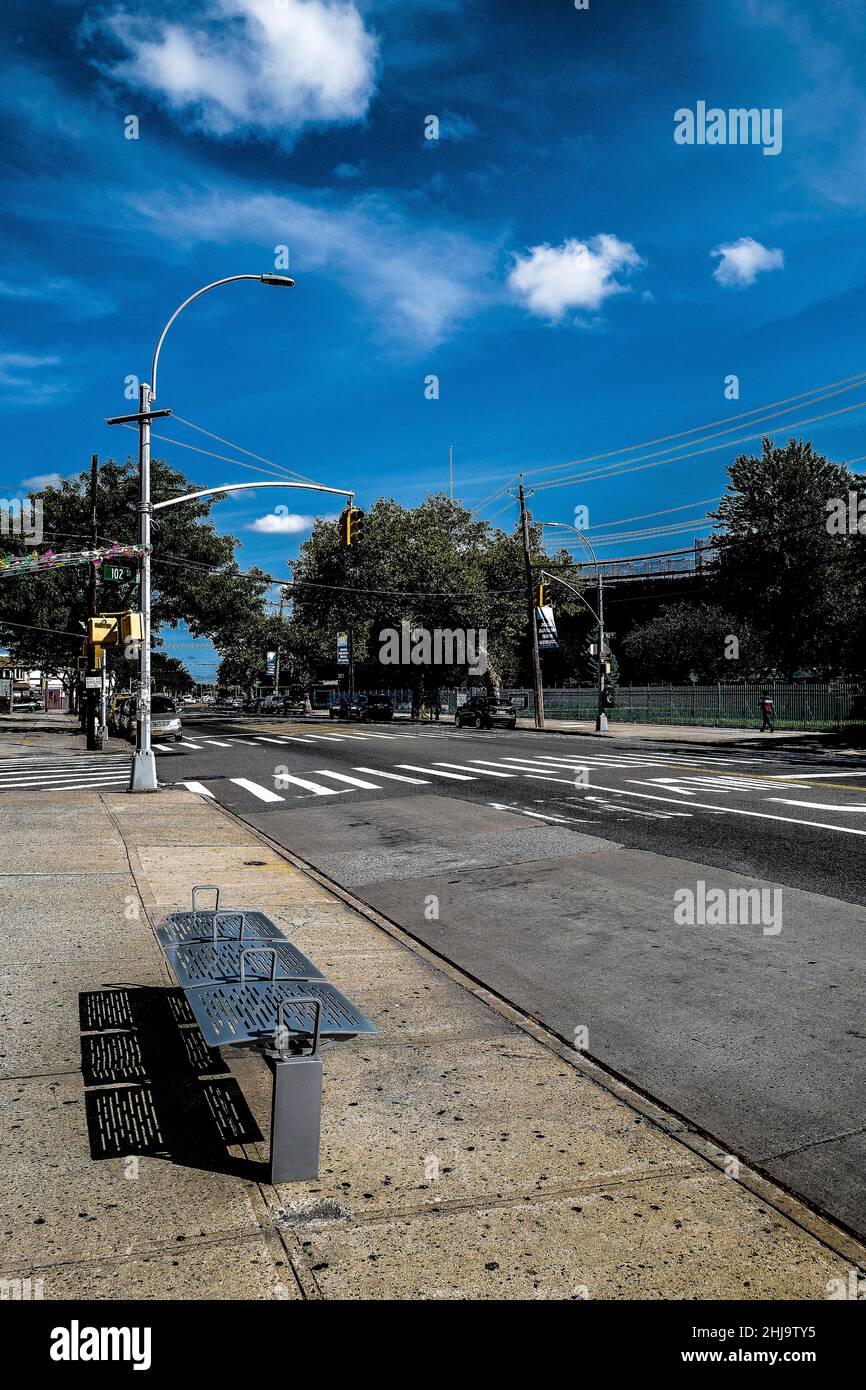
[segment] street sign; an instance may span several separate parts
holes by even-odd
[[[89,690],[100,690],[102,686],[102,675],[88,675],[85,679],[85,687]]]
[[[347,632],[339,632],[336,637],[337,657],[337,666],[349,666],[350,662],[349,653],[349,636]]]
[[[104,563],[102,567],[102,577],[104,582],[119,583],[132,583],[136,577],[136,572],[131,566],[114,563]]]

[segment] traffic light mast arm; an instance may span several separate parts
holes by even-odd
[[[152,504],[153,511],[197,499],[201,497],[254,488],[297,488],[339,495],[350,498],[350,506],[354,499],[354,492],[313,483],[284,481],[286,482],[256,482],[231,484],[203,489],[182,496],[171,498]]]

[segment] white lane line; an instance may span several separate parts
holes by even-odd
[[[284,746],[286,740],[278,738],[263,736],[258,736],[259,742],[273,744],[280,746]]]
[[[786,780],[795,781],[799,780],[807,783],[818,778],[843,777],[866,777],[866,771],[860,771],[842,767],[832,772],[801,773],[795,774],[772,774],[775,780],[782,781]]]
[[[787,799],[776,797],[767,797],[767,802],[776,802],[786,805],[819,810],[832,813],[866,813],[866,805],[840,805]]]
[[[320,734],[313,737],[318,741],[338,741],[347,736],[335,735],[330,735]]]
[[[215,799],[214,793],[207,789],[201,782],[195,781],[185,781],[180,784],[184,786],[192,792],[211,799]]]
[[[205,740],[203,741],[211,746],[216,746],[222,748],[229,748],[233,745],[227,742],[222,742],[215,740]]]
[[[449,762],[437,762],[432,765],[436,767],[448,768],[473,774],[503,778],[511,778],[515,776],[515,773],[496,770],[492,768],[484,768],[472,765],[471,767],[465,765],[453,764]]]
[[[254,741],[233,737],[232,738],[232,744],[238,744],[254,747],[258,745]]]
[[[287,784],[297,786],[316,795],[322,796],[342,794],[337,790],[329,787],[324,787],[317,783],[281,771],[275,778],[275,785],[285,788]]]
[[[311,737],[290,736],[286,736],[286,740],[289,742],[312,743],[316,741]]]
[[[454,780],[475,780],[474,776],[439,770],[429,767],[419,767],[414,765],[402,764],[397,764],[396,766],[409,771],[422,772],[433,776],[446,778]]]
[[[694,802],[687,803],[695,809],[706,809],[724,815],[737,815],[754,818],[766,819],[783,823],[825,829],[839,833],[846,833],[856,835],[866,835],[866,829],[846,827],[824,823],[725,806],[718,806]],[[619,794],[672,804],[683,804],[677,798],[657,796],[633,792],[618,788],[598,788],[609,794]]]
[[[537,813],[499,803],[489,803],[492,808],[519,814],[533,818],[537,818],[562,824],[575,823],[585,823],[585,820],[581,818],[567,817],[546,813]]]
[[[418,785],[429,785],[429,782],[425,779],[386,772],[379,769],[375,769],[361,766],[354,769],[355,771],[366,772],[376,776],[390,780],[395,780],[400,782]]]
[[[195,743],[187,740],[180,740],[180,746],[197,750],[200,750],[201,745]]]
[[[344,774],[321,769],[313,771],[315,776],[324,776],[364,789],[380,790],[381,788],[376,784]]]

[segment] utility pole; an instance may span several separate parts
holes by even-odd
[[[607,732],[608,723],[605,705],[605,677],[606,671],[605,638],[603,608],[603,582],[601,569],[597,564],[597,598],[598,620],[598,697],[596,727],[597,732]]]
[[[277,646],[275,654],[274,685],[274,690],[275,694],[279,694],[280,667],[281,663],[280,661],[281,651],[280,647],[281,627],[283,619],[284,601],[284,590],[281,586],[280,591],[278,618],[280,626],[277,637]]]
[[[532,646],[533,672],[533,683],[535,706],[535,722],[537,728],[544,728],[544,706],[537,624],[536,620],[530,543],[529,520],[525,504],[525,493],[521,474],[518,493],[522,534],[527,596],[527,603]]]
[[[102,698],[96,689],[88,688],[86,678],[83,703],[86,746],[88,750],[102,749],[105,732],[103,719],[97,717],[97,711],[102,709]],[[94,453],[91,457],[90,484],[90,534],[91,548],[95,550],[98,544],[98,455]],[[88,616],[93,619],[97,614],[97,566],[95,562],[90,565],[88,596]],[[88,649],[88,661],[85,669],[86,675],[100,674],[104,684],[104,665],[97,669],[94,649],[91,645]],[[101,660],[104,664],[104,652]]]
[[[449,482],[450,498],[453,502],[453,444],[449,444]]]

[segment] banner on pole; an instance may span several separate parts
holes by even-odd
[[[540,650],[553,650],[558,649],[557,634],[552,606],[545,605],[536,608],[536,620],[538,628],[538,644]]]
[[[337,663],[338,667],[348,667],[350,663],[349,654],[349,634],[346,632],[339,632],[336,637],[337,659]]]

